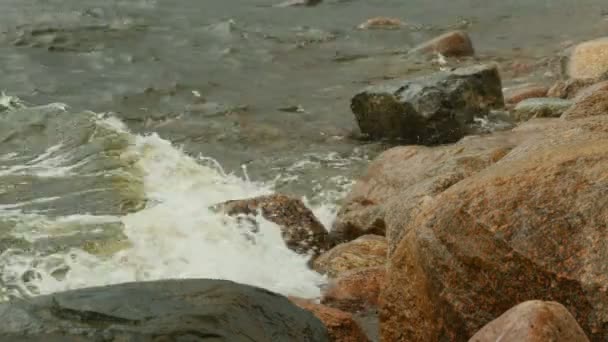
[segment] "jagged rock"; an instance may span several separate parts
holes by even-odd
[[[365,333],[354,319],[352,314],[320,304],[315,303],[309,300],[291,297],[292,302],[304,309],[311,312],[322,321],[328,331],[331,342],[368,342],[369,340]]]
[[[486,342],[507,341],[530,342],[543,342],[547,341],[558,342],[588,342],[588,339],[576,321],[564,306],[555,302],[531,301],[527,301],[512,308],[496,319],[485,326],[470,339],[469,342]]]
[[[538,299],[563,303],[576,319],[592,341],[608,340],[608,263],[608,116],[596,116],[575,120],[534,120],[515,129],[512,134],[519,134],[517,146],[498,162],[454,185],[439,195],[417,207],[415,216],[393,207],[394,220],[387,222],[387,228],[402,231],[400,240],[390,256],[386,283],[381,300],[381,333],[384,341],[423,341],[464,340],[469,338],[483,326],[522,301]]]
[[[341,244],[322,254],[313,262],[313,269],[323,274],[326,274],[331,277],[336,277],[345,272],[360,268],[379,266],[385,266],[387,258],[387,243],[385,237],[374,235],[366,235],[350,242]]]
[[[37,342],[44,341],[213,341],[223,342],[330,341],[327,331],[321,322],[310,313],[297,307],[284,297],[261,289],[222,280],[193,279],[189,280],[170,280],[125,284],[83,289],[0,304],[0,336],[3,341]]]
[[[412,49],[412,53],[438,53],[447,57],[459,57],[472,56],[475,54],[472,42],[468,34],[463,31],[452,31],[441,35]]]
[[[464,136],[467,123],[471,123],[476,116],[485,116],[492,108],[502,108],[504,104],[500,77],[495,66],[480,65],[441,72],[419,78],[395,80],[367,88],[352,98],[351,107],[362,133],[373,139],[384,139],[398,140],[405,144],[416,144],[429,145],[455,142]]]
[[[307,254],[311,253],[315,255],[324,251],[331,247],[328,233],[324,226],[304,204],[301,200],[284,195],[278,194],[263,196],[247,199],[229,201],[216,206],[215,210],[221,210],[229,215],[256,215],[259,211],[266,220],[273,222],[279,226],[284,240],[288,247],[298,253],[303,254]]]
[[[573,105],[573,101],[556,98],[530,98],[518,103],[514,110],[514,118],[518,121],[526,121],[535,118],[554,118],[560,116]]]

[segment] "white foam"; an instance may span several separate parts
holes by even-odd
[[[138,165],[144,173],[144,187],[151,204],[141,211],[119,218],[125,225],[125,232],[132,246],[106,258],[94,256],[75,249],[66,254],[48,256],[26,255],[10,250],[0,255],[0,270],[3,282],[19,288],[18,292],[29,294],[42,294],[77,288],[126,282],[173,278],[205,278],[226,279],[257,286],[288,295],[312,298],[318,297],[325,278],[306,267],[307,257],[297,255],[286,247],[281,237],[279,228],[273,223],[260,219],[260,231],[253,236],[246,234],[248,230],[234,219],[212,211],[208,207],[227,200],[251,197],[272,192],[272,185],[252,182],[224,172],[217,163],[208,163],[208,158],[194,159],[155,135],[136,137],[134,145],[127,154],[138,159]],[[333,219],[334,209],[322,206],[315,209],[323,221],[328,222]],[[28,281],[29,287],[19,280],[27,270],[34,270],[37,275]],[[104,123],[118,130],[127,129],[118,120],[110,119]],[[53,272],[67,266],[70,272],[56,279]],[[94,220],[89,216],[65,218],[61,220]],[[40,236],[30,236],[29,240]]]

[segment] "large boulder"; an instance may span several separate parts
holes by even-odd
[[[588,342],[588,339],[576,321],[564,306],[555,302],[531,301],[527,301],[512,308],[496,319],[485,326],[470,339],[469,342],[486,342],[507,341],[530,342],[543,342],[547,341],[558,342]]]
[[[3,341],[170,341],[223,341],[228,342],[273,341],[330,341],[325,326],[312,314],[299,308],[284,297],[261,289],[227,281],[198,279],[194,280],[173,280],[123,284],[105,287],[89,288],[0,304],[0,335]]]
[[[522,139],[516,134],[502,132],[491,135],[467,137],[453,145],[429,148],[424,146],[408,146],[396,147],[386,151],[372,162],[363,176],[359,178],[346,198],[338,214],[331,233],[337,241],[348,241],[368,233],[386,233],[389,243],[389,249],[394,248],[402,232],[396,223],[401,220],[408,220],[415,217],[419,204],[431,199],[462,180],[495,163],[508,153]],[[395,224],[389,225],[395,211],[399,212]],[[391,210],[394,206],[398,209]]]
[[[387,281],[381,300],[381,324],[383,341],[421,341],[466,340],[486,324],[522,301],[536,299],[563,302],[593,342],[608,340],[608,205],[608,115],[575,120],[535,120],[516,129],[514,133],[522,133],[520,144],[498,162],[454,185],[439,195],[419,206],[415,216],[392,207],[395,219],[387,224],[402,232],[397,246],[389,258]]]
[[[387,259],[387,242],[385,237],[374,235],[366,235],[350,242],[341,244],[322,254],[313,262],[313,269],[323,274],[326,274],[331,277],[336,277],[345,272],[360,268],[379,266],[385,266]]]
[[[301,200],[288,196],[280,194],[269,195],[246,199],[229,201],[215,206],[215,210],[220,210],[227,214],[232,216],[239,215],[256,215],[259,213],[267,220],[276,224],[280,227],[283,239],[289,249],[301,254],[311,254],[316,255],[328,249],[331,245],[328,233],[324,226],[304,204]]]
[[[562,118],[569,120],[578,119],[586,117],[602,115],[608,115],[608,90],[599,88],[599,90],[595,91],[590,91],[589,93],[581,95],[570,109],[563,113]]]
[[[369,87],[353,97],[351,107],[362,133],[373,139],[383,139],[398,140],[405,144],[415,144],[430,145],[455,142],[465,135],[467,124],[471,123],[476,116],[485,116],[491,109],[504,107],[500,76],[496,67],[488,65],[479,65],[440,72],[431,75],[410,79],[395,80]]]
[[[605,37],[581,43],[573,48],[568,60],[567,70],[568,76],[574,79],[591,79],[598,78],[604,75],[608,72],[608,37]]]

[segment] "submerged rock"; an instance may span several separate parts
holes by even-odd
[[[416,206],[415,215],[393,209],[394,218],[387,221],[387,228],[401,231],[401,238],[389,258],[387,281],[381,300],[381,318],[382,338],[386,341],[421,341],[464,340],[469,338],[483,326],[522,301],[538,299],[564,303],[593,342],[608,340],[608,299],[606,295],[608,244],[608,116],[596,116],[575,120],[534,120],[515,129],[517,146],[498,162],[452,186],[431,200]]]
[[[495,66],[481,65],[440,72],[413,79],[394,80],[368,88],[353,97],[351,104],[351,108],[363,133],[374,139],[384,138],[398,140],[405,144],[416,144],[429,145],[455,142],[464,136],[466,124],[472,122],[475,116],[485,116],[491,109],[504,107],[500,76]]]
[[[228,201],[219,205],[215,208],[223,211],[227,214],[232,216],[241,214],[250,215],[257,215],[259,211],[265,219],[274,223],[280,227],[283,238],[288,248],[300,254],[306,254],[310,253],[316,255],[328,249],[331,245],[328,233],[322,223],[316,218],[311,210],[307,208],[301,200],[280,194],[274,194],[272,195],[262,196],[248,199]]]
[[[406,25],[400,19],[387,17],[375,17],[367,20],[356,28],[364,30],[385,29],[393,30],[396,29],[400,29]]]
[[[569,57],[567,69],[568,76],[574,79],[592,79],[601,77],[608,72],[608,36],[593,40],[584,42],[574,47]]]
[[[468,34],[463,31],[453,31],[441,35],[433,39],[418,46],[411,51],[413,53],[437,53],[447,57],[457,57],[472,56],[475,54],[472,42]]]
[[[171,280],[125,284],[83,289],[0,304],[0,336],[6,341],[162,341],[223,341],[227,342],[330,341],[326,330],[321,322],[310,313],[297,307],[284,297],[261,289],[222,280],[197,279],[193,280]]]
[[[327,274],[331,277],[337,277],[343,273],[354,269],[378,266],[385,266],[387,258],[387,243],[385,238],[381,236],[371,235],[366,235],[350,242],[341,244],[322,254],[313,262],[313,269],[323,274]]]
[[[485,326],[468,341],[471,342],[493,342],[500,341],[537,342],[553,341],[551,342],[588,342],[588,339],[574,318],[563,305],[555,302],[531,301],[527,301],[512,308],[499,317]]]
[[[573,102],[569,100],[554,98],[529,98],[517,104],[514,110],[514,118],[518,121],[526,121],[535,118],[554,118],[560,116],[573,105]]]
[[[335,342],[368,342],[369,339],[350,313],[345,312],[338,309],[328,307],[324,305],[315,303],[311,301],[292,297],[291,299],[295,304],[304,309],[311,312],[322,321],[328,331],[330,341]]]

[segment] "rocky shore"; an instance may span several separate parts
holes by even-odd
[[[250,222],[252,234],[260,217],[277,224],[288,248],[311,257],[309,266],[330,279],[320,300],[284,297],[261,289],[219,280],[177,280],[135,283],[71,291],[0,304],[0,338],[7,341],[321,341],[347,342],[380,340],[388,342],[427,341],[608,341],[608,128],[608,37],[583,43],[571,48],[562,64],[562,78],[554,84],[525,84],[505,91],[499,65],[475,63],[473,43],[463,30],[447,33],[409,52],[431,58],[449,58],[450,65],[432,74],[377,83],[352,96],[351,109],[364,137],[393,145],[373,161],[348,194],[330,230],[321,223],[300,199],[278,194],[217,204],[216,209]],[[398,25],[397,21],[376,19],[361,28]],[[379,318],[378,332],[364,323]],[[480,121],[492,126],[480,130]]]

